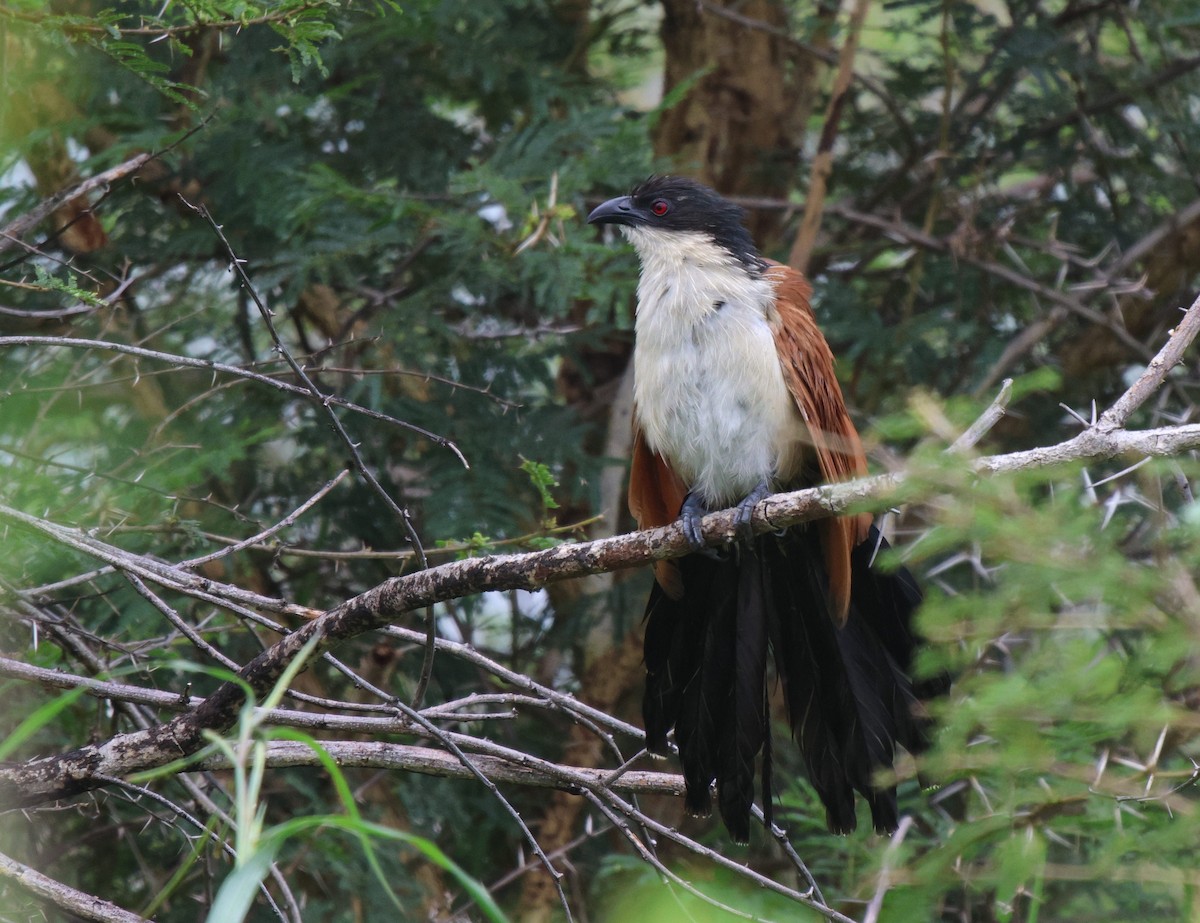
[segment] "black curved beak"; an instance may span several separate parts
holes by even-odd
[[[630,196],[622,196],[605,201],[590,213],[587,219],[588,224],[609,224],[632,225],[644,219]]]

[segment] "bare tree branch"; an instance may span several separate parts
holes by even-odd
[[[182,368],[192,368],[236,376],[297,396],[312,398],[311,392],[306,388],[237,366],[210,360],[163,352],[117,342],[79,338],[47,336],[18,336],[0,336],[0,348],[38,345],[111,351],[165,363]],[[344,408],[358,414],[409,430],[452,452],[465,467],[469,467],[462,453],[452,441],[407,422],[332,395],[321,398],[323,403]]]
[[[110,902],[70,887],[37,871],[32,868],[0,853],[0,879],[74,916],[103,923],[142,923],[143,918],[137,914],[125,910]]]
[[[1002,384],[1000,391],[989,406],[974,422],[967,430],[952,443],[950,450],[956,452],[966,452],[973,448],[996,424],[1004,415],[1011,399],[1013,383],[1012,379],[1006,379]]]
[[[157,155],[143,153],[43,200],[36,206],[0,230],[0,254],[21,242],[20,238],[39,224],[65,203],[134,174]]]
[[[578,793],[585,789],[606,788],[632,794],[658,794],[680,796],[684,793],[683,776],[674,773],[647,771],[627,771],[614,780],[610,769],[576,767],[537,761],[522,753],[520,761],[493,755],[472,754],[471,763],[491,781],[543,788],[556,788]],[[448,778],[471,779],[478,778],[459,759],[445,751],[432,748],[375,741],[322,741],[321,745],[339,766],[407,771]],[[307,744],[291,741],[272,741],[266,745],[266,764],[275,768],[322,765],[319,755]],[[199,761],[197,768],[219,770],[232,768],[222,754],[214,754]]]
[[[340,473],[330,480],[325,485],[302,504],[278,522],[257,534],[211,553],[182,562],[182,566],[195,567],[229,555],[262,542],[266,539],[293,524],[309,509],[318,502],[346,478],[350,469],[343,469]]]
[[[1200,297],[1198,297],[1184,315],[1179,325],[1170,331],[1168,343],[1151,360],[1143,373],[1112,406],[1102,415],[1098,424],[1099,428],[1112,431],[1123,427],[1130,417],[1162,384],[1171,370],[1182,361],[1183,354],[1200,331]]]

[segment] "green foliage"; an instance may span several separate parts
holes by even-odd
[[[559,482],[547,466],[541,463],[522,458],[521,469],[529,476],[530,482],[538,493],[544,511],[548,512],[559,508],[559,504],[553,498],[551,490],[559,486]]]
[[[108,56],[119,69],[144,81],[172,102],[198,110],[191,97],[194,87],[168,77],[172,69],[153,46],[163,39],[172,54],[190,56],[196,52],[189,40],[206,29],[239,29],[266,24],[285,41],[274,50],[287,55],[293,80],[298,81],[310,68],[326,74],[320,51],[321,45],[339,37],[331,19],[341,6],[334,0],[270,0],[256,3],[243,0],[193,0],[185,4],[166,4],[155,9],[139,8],[134,4],[122,4],[117,8],[90,10],[86,15],[45,13],[41,3],[5,5],[0,14],[17,24],[30,27],[39,38],[58,43],[79,43]]]
[[[62,711],[70,707],[85,693],[82,688],[69,691],[45,703],[21,720],[0,742],[0,759],[6,759],[13,755],[27,741],[42,729],[52,724]]]
[[[293,730],[264,730],[253,697],[249,695],[241,711],[234,740],[212,737],[213,750],[224,755],[234,768],[233,812],[237,858],[233,871],[226,877],[216,895],[206,919],[213,921],[244,921],[272,864],[289,840],[328,830],[341,830],[355,837],[375,878],[397,911],[403,912],[405,906],[392,889],[377,856],[374,841],[401,843],[414,849],[451,874],[494,923],[503,923],[505,916],[485,888],[467,875],[430,840],[364,821],[349,784],[339,766],[316,739]],[[268,743],[273,740],[288,740],[305,744],[318,757],[333,786],[345,816],[314,814],[290,819],[268,829],[263,824],[267,806],[262,801]],[[312,653],[317,640],[315,635],[290,663],[262,705],[263,710],[276,708]]]
[[[920,559],[945,563],[921,613],[921,631],[929,639],[920,670],[929,676],[945,669],[955,678],[951,695],[934,703],[935,747],[921,759],[922,779],[935,785],[923,810],[913,789],[906,792],[919,820],[904,842],[904,880],[893,884],[882,919],[931,919],[953,907],[970,914],[989,904],[1005,909],[1003,919],[1071,919],[1102,906],[1119,915],[1166,921],[1185,915],[1171,870],[1186,866],[1187,838],[1179,822],[1195,810],[1193,718],[1180,695],[1196,683],[1193,649],[1196,613],[1171,598],[1183,571],[1175,553],[1190,530],[1182,524],[1152,536],[1138,535],[1145,514],[1129,485],[1102,501],[1085,489],[1080,470],[978,479],[960,462],[942,459],[914,472],[916,494],[938,487],[933,526],[915,550]],[[1147,466],[1138,470],[1138,485],[1146,491],[1162,476]],[[1130,542],[1148,539],[1151,545],[1131,558]]]
[[[660,877],[643,864],[615,857],[605,862],[606,867],[596,884],[605,897],[600,918],[605,923],[628,923],[651,919],[665,923],[721,923],[745,915],[764,920],[785,919],[802,923],[815,923],[824,917],[765,889],[752,887],[722,869],[714,872],[686,866],[672,870],[687,885]]]

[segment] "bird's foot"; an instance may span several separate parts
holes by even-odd
[[[706,547],[701,528],[702,519],[712,511],[699,496],[694,493],[689,493],[684,500],[680,514],[680,522],[692,551],[717,561],[723,561],[727,559],[727,554],[720,549]]]
[[[754,536],[752,525],[752,517],[755,508],[760,501],[771,494],[770,484],[765,480],[754,487],[749,494],[740,501],[737,506],[737,515],[735,521],[735,533],[739,541],[747,544],[751,542]]]
[[[701,520],[711,511],[697,493],[689,492],[685,498],[680,511],[680,522],[685,536],[693,552],[698,552],[706,548],[701,527]]]

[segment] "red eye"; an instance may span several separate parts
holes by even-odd
[[[669,203],[666,200],[660,199],[654,202],[651,206],[651,210],[654,215],[660,217],[665,216],[670,209]]]

